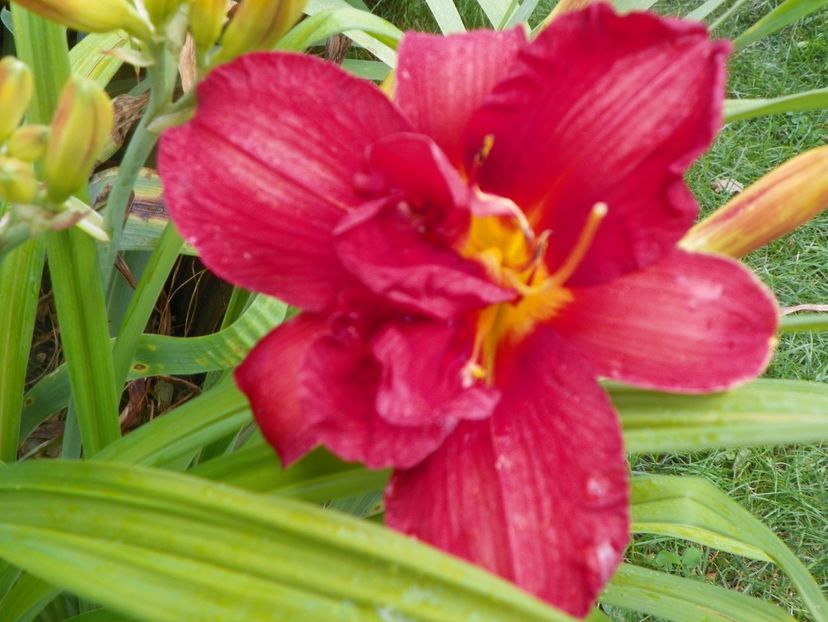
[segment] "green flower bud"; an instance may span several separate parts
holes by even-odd
[[[221,34],[227,16],[228,0],[190,0],[190,31],[199,53],[203,54],[215,44]]]
[[[30,163],[12,158],[0,157],[0,199],[13,203],[25,204],[33,201],[37,193],[37,181],[33,167]]]
[[[47,183],[49,199],[59,204],[86,183],[99,154],[106,144],[113,127],[114,113],[112,102],[101,86],[89,80],[74,77],[63,89],[53,121],[44,162],[44,175]]]
[[[171,18],[181,4],[183,0],[142,0],[145,9],[152,23],[157,26],[162,26]]]
[[[242,0],[223,37],[221,50],[217,56],[215,64],[226,62],[246,52],[271,49],[284,33],[298,21],[306,4],[306,0]]]
[[[14,57],[9,56],[0,60],[0,143],[4,142],[15,130],[20,123],[30,102],[33,91],[33,78],[30,70],[24,63]]]
[[[106,32],[122,29],[138,39],[147,40],[152,36],[152,28],[138,13],[128,0],[16,0],[17,4],[45,17],[60,23],[72,29],[87,32]]]
[[[29,125],[20,128],[15,131],[8,140],[6,146],[8,154],[14,157],[27,161],[32,162],[41,158],[45,154],[47,146],[50,128],[44,125]]]

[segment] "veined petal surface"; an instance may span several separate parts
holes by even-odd
[[[695,393],[723,390],[752,379],[763,372],[772,354],[778,320],[778,308],[772,294],[747,268],[730,258],[676,251],[640,272],[628,274],[607,284],[573,289],[573,301],[553,323],[565,335],[569,343],[588,359],[599,374],[641,387]]]
[[[727,43],[710,41],[703,25],[640,13],[617,16],[608,4],[597,3],[582,11],[559,16],[528,46],[522,49],[511,71],[486,98],[470,122],[465,147],[466,163],[478,159],[482,145],[492,146],[476,177],[483,190],[513,199],[524,210],[538,231],[549,229],[553,234],[547,259],[553,271],[571,253],[590,210],[600,201],[609,207],[588,254],[571,280],[576,284],[599,283],[647,265],[669,251],[693,221],[698,209],[682,178],[687,166],[709,145],[720,124]]]
[[[348,278],[333,252],[332,231],[341,218],[364,200],[354,188],[354,177],[363,167],[365,149],[384,135],[410,130],[410,125],[377,88],[344,72],[340,68],[310,56],[281,53],[261,53],[244,56],[211,72],[199,87],[197,113],[190,122],[163,134],[158,163],[165,188],[164,195],[170,212],[184,237],[198,248],[204,263],[219,276],[239,285],[283,299],[306,310],[319,311],[327,307]]]
[[[478,422],[463,422],[436,452],[413,469],[396,471],[386,494],[387,524],[481,565],[575,616],[584,616],[618,564],[628,539],[628,478],[619,421],[606,395],[594,380],[592,369],[551,330],[545,326],[519,346],[513,356],[498,368],[502,399],[492,418]]]
[[[400,108],[412,122],[417,130],[432,137],[441,147],[455,166],[461,166],[463,155],[463,132],[472,114],[482,101],[484,97],[506,73],[514,60],[518,50],[526,45],[526,36],[522,27],[499,32],[483,30],[445,36],[416,33],[406,33],[399,46],[395,99]]]

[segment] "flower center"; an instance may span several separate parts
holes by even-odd
[[[591,210],[571,252],[554,273],[550,273],[545,261],[551,232],[545,231],[536,237],[521,211],[512,216],[497,215],[472,217],[468,238],[460,252],[464,256],[481,262],[494,280],[503,286],[513,288],[520,296],[514,301],[490,306],[479,312],[472,354],[462,373],[464,386],[471,386],[476,380],[493,384],[497,351],[502,344],[516,345],[530,333],[538,323],[549,320],[572,300],[572,292],[564,286],[581,263],[593,241],[599,225],[607,213],[607,204],[597,202]]]

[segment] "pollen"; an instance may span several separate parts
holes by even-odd
[[[551,319],[573,300],[572,292],[565,285],[579,267],[592,244],[601,222],[609,211],[606,203],[596,203],[589,212],[579,235],[564,261],[551,274],[546,262],[546,255],[553,236],[547,230],[536,236],[532,230],[527,231],[525,218],[505,214],[472,218],[469,235],[461,251],[462,255],[479,261],[496,282],[515,291],[519,295],[514,301],[492,305],[479,312],[476,322],[475,336],[469,361],[463,368],[461,381],[466,388],[479,381],[493,384],[498,351],[505,347],[517,345],[533,331],[537,325]]]

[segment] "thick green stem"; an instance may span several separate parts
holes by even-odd
[[[99,272],[94,241],[80,230],[73,229],[51,233],[46,236],[47,253],[63,347],[69,373],[78,426],[86,455],[91,456],[120,436],[118,413],[119,394],[115,389],[114,372],[110,346],[104,294]]]
[[[158,135],[148,130],[151,121],[169,104],[174,84],[174,77],[169,70],[169,56],[162,42],[150,45],[150,53],[157,63],[148,69],[148,76],[150,83],[150,99],[147,109],[135,130],[119,167],[118,175],[111,188],[104,213],[104,227],[109,232],[111,241],[103,247],[100,260],[100,269],[106,289],[110,290],[114,264],[121,242],[125,218],[135,184],[141,170],[157,143]]]

